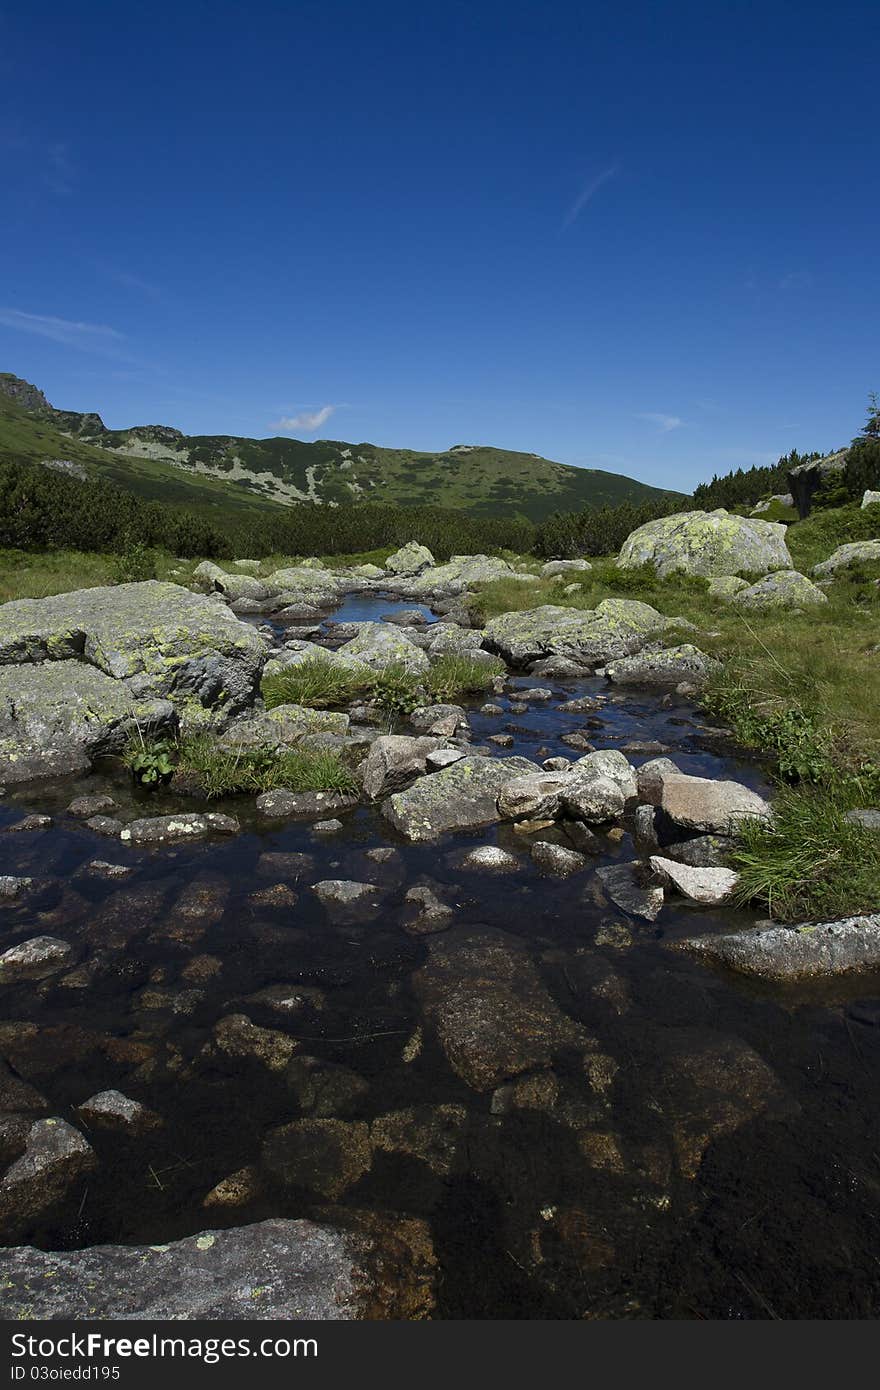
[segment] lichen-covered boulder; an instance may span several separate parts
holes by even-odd
[[[710,597],[726,601],[733,598],[737,593],[749,587],[748,581],[738,576],[728,576],[716,576],[709,579],[708,592]]]
[[[518,575],[514,573],[509,563],[503,559],[481,555],[469,556],[454,556],[444,564],[429,568],[413,579],[405,581],[405,592],[411,597],[420,599],[453,597],[465,593],[476,585],[500,578],[520,578],[533,583],[536,577],[530,574]]]
[[[435,558],[428,548],[416,542],[409,542],[388,557],[385,568],[391,574],[404,577],[416,576],[429,567],[436,566]]]
[[[420,779],[409,789],[392,795],[381,805],[382,813],[399,832],[411,841],[430,841],[447,832],[493,824],[501,818],[497,805],[498,796],[509,781],[541,769],[525,758],[496,759],[482,755],[473,755],[461,759],[437,772]]]
[[[548,562],[543,565],[540,572],[542,578],[549,578],[578,573],[585,573],[591,571],[592,565],[588,560],[582,559],[554,560]]]
[[[427,671],[430,664],[427,655],[408,638],[401,629],[377,622],[360,623],[358,635],[338,648],[337,657],[345,661],[355,660],[374,670],[381,670],[390,665],[399,665],[412,675],[421,675]]]
[[[833,977],[877,970],[880,965],[880,915],[875,914],[816,924],[811,923],[792,926],[769,926],[728,934],[685,939],[675,943],[675,948],[747,976],[784,983]]]
[[[42,599],[21,599],[0,606],[0,666],[68,660],[81,661],[126,684],[136,697],[169,698],[177,704],[190,702],[231,712],[252,704],[269,648],[255,628],[239,621],[224,605],[171,583],[151,581],[81,590]]]
[[[362,768],[363,793],[371,799],[378,799],[404,789],[418,777],[426,773],[428,755],[439,747],[441,740],[435,736],[414,737],[402,735],[381,736],[373,741]]]
[[[669,621],[649,605],[634,600],[605,599],[593,611],[546,605],[530,610],[500,614],[486,625],[484,641],[486,647],[514,665],[520,666],[548,657],[562,657],[583,667],[592,666],[638,652],[650,637],[663,629]]]
[[[136,697],[127,683],[110,677],[94,667],[77,660],[46,661],[42,663],[0,666],[0,775],[6,785],[86,771],[95,755],[119,750],[138,729],[144,736],[176,726],[177,716],[170,701]]]
[[[734,606],[748,611],[770,609],[802,609],[827,603],[827,595],[805,576],[797,571],[786,570],[774,573],[735,594],[732,601]]]
[[[343,589],[342,583],[333,573],[309,564],[281,568],[264,579],[263,583],[278,596],[278,607],[326,606],[333,604],[341,594]]]
[[[860,563],[880,561],[880,538],[847,543],[838,547],[828,559],[814,566],[811,572],[817,578],[833,577],[838,571]]]
[[[619,568],[630,569],[647,563],[653,564],[659,576],[664,577],[679,571],[702,577],[726,576],[747,572],[762,573],[779,569],[791,569],[792,563],[785,541],[786,526],[751,518],[743,518],[719,509],[712,512],[696,511],[676,514],[651,521],[636,529],[623,544],[617,562]]]
[[[243,1227],[199,1233],[166,1245],[142,1246],[106,1245],[56,1253],[22,1246],[0,1251],[0,1272],[8,1317],[53,1320],[138,1317],[143,1319],[318,1320],[389,1319],[409,1321],[429,1316],[433,1307],[436,1261],[425,1224],[417,1219],[351,1211],[339,1214],[336,1225],[278,1218]]]
[[[296,704],[282,704],[270,710],[245,717],[231,723],[217,741],[219,746],[244,749],[293,747],[314,736],[328,734],[343,737],[349,732],[350,717],[342,712],[319,710]]]
[[[615,684],[676,685],[683,682],[699,686],[704,685],[714,671],[720,669],[720,664],[691,644],[685,644],[654,652],[643,652],[611,662],[605,668],[605,676]]]

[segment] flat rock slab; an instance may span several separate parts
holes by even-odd
[[[547,604],[531,610],[502,614],[490,621],[485,628],[485,645],[515,666],[522,666],[540,659],[557,657],[585,666],[592,666],[635,653],[643,647],[649,636],[663,630],[668,620],[649,605],[634,600],[611,599],[602,601],[594,610],[580,610]]]
[[[773,926],[725,935],[690,938],[674,944],[675,948],[748,976],[784,983],[833,977],[880,968],[880,913],[831,922],[793,926]]]
[[[587,1049],[593,1041],[581,1025],[562,1012],[544,985],[521,939],[494,928],[457,929],[430,939],[428,962],[415,974],[413,982],[427,1020],[434,1027],[451,1067],[468,1085],[480,1092],[494,1089],[502,1080],[528,1070],[548,1066],[559,1051],[572,1048]]]
[[[659,855],[653,855],[650,859],[650,866],[662,884],[669,885],[686,898],[698,904],[709,906],[721,904],[732,894],[739,880],[739,875],[732,870],[722,867],[696,867],[683,864]]]
[[[285,787],[259,794],[255,802],[257,810],[264,816],[274,818],[288,818],[323,819],[358,805],[358,798],[354,795],[330,791],[293,792]]]
[[[43,1319],[139,1318],[144,1319],[316,1320],[376,1318],[410,1319],[428,1316],[433,1305],[434,1258],[421,1222],[402,1219],[397,1223],[362,1220],[362,1230],[345,1230],[305,1220],[273,1219],[249,1226],[200,1233],[165,1246],[98,1246],[76,1251],[46,1252],[24,1246],[0,1251],[0,1274],[7,1317]]]
[[[677,827],[695,832],[727,834],[745,819],[770,819],[771,809],[765,799],[743,785],[734,781],[707,779],[680,774],[663,776],[659,802],[660,810]]]
[[[411,841],[430,841],[447,832],[492,824],[501,818],[497,808],[497,799],[504,786],[513,778],[540,771],[535,764],[523,758],[496,759],[480,755],[473,755],[461,759],[445,768],[420,779],[409,789],[391,796],[381,805],[382,813],[399,832]]]

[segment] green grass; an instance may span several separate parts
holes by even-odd
[[[319,709],[342,706],[349,703],[360,695],[369,694],[374,681],[356,672],[346,670],[330,660],[317,656],[276,674],[267,676],[262,681],[262,694],[267,707],[271,709],[283,704],[297,704]]]
[[[880,505],[876,504],[863,509],[855,502],[842,507],[817,510],[809,517],[789,527],[786,539],[796,569],[808,574],[814,565],[828,558],[835,549],[846,543],[880,537]]]
[[[464,655],[450,654],[439,657],[432,665],[425,679],[425,684],[428,694],[438,702],[455,702],[479,696],[490,690],[496,677],[505,674],[506,668],[503,662],[497,660],[489,664]]]
[[[82,589],[129,581],[119,556],[90,552],[59,550],[48,552],[33,552],[11,549],[0,549],[0,604],[20,598],[41,598]],[[186,585],[190,582],[193,563],[188,561],[180,565],[172,557],[159,552],[152,552],[155,577]],[[179,575],[171,573],[179,569],[184,572]]]
[[[282,787],[298,792],[326,790],[349,793],[358,790],[352,770],[340,754],[331,750],[294,749],[285,751],[242,749],[229,750],[218,746],[210,736],[203,735],[185,740],[179,748],[178,770],[198,776],[209,799],[238,794],[254,794]]]
[[[858,781],[840,785],[780,787],[774,798],[774,815],[771,824],[755,821],[742,825],[732,863],[741,875],[737,893],[741,902],[761,902],[775,919],[786,921],[825,920],[877,910],[880,903],[880,834],[846,822],[846,811],[865,802]]]

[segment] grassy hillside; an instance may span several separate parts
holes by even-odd
[[[482,515],[523,515],[537,522],[552,513],[627,502],[638,504],[666,495],[664,491],[614,473],[576,468],[530,454],[479,446],[458,445],[438,454],[327,440],[305,442],[279,437],[261,440],[223,436],[186,436],[169,426],[144,426],[108,431],[98,415],[53,409],[38,389],[9,374],[0,374],[0,459],[68,460],[141,496],[201,509],[250,512],[308,501],[326,503],[373,501],[406,507],[425,505],[460,508]]]

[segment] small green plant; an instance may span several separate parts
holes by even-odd
[[[393,719],[410,714],[423,702],[422,687],[418,677],[408,670],[402,662],[395,662],[388,665],[376,675],[373,681],[371,695],[377,706]]]
[[[126,536],[119,552],[115,557],[113,566],[114,582],[118,584],[147,581],[156,577],[156,553],[139,540]]]
[[[711,682],[703,698],[704,707],[730,725],[740,742],[771,754],[781,777],[786,780],[818,783],[832,779],[836,768],[831,734],[818,715],[799,702],[767,701],[757,702],[753,691],[725,670]]]
[[[171,740],[166,739],[146,741],[140,733],[124,753],[123,759],[135,782],[146,789],[154,790],[170,781],[176,769],[177,761],[177,745]]]

